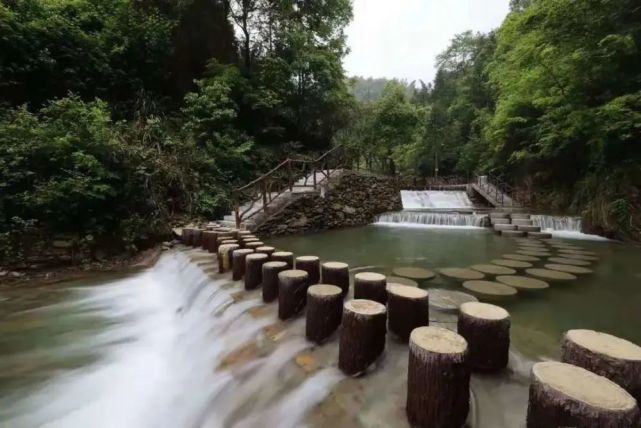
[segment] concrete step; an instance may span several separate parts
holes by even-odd
[[[494,231],[512,230],[516,230],[517,228],[517,226],[516,225],[508,224],[498,224],[494,225]]]
[[[508,218],[509,220],[510,215],[509,213],[501,212],[491,212],[490,214],[490,218],[494,219],[495,218]]]
[[[541,228],[539,226],[525,225],[517,225],[517,230],[521,230],[527,232],[541,232]]]
[[[522,213],[513,213],[509,216],[514,220],[515,219],[530,219],[530,214]]]
[[[497,224],[510,224],[511,222],[512,221],[508,218],[492,218],[491,220],[492,224],[496,225]]]
[[[534,222],[530,219],[512,219],[512,224],[518,225],[521,226],[531,226],[533,223]]]

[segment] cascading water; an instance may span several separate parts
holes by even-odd
[[[561,216],[539,215],[532,215],[531,218],[533,225],[541,227],[542,230],[549,231],[581,232],[582,226],[580,217]]]
[[[409,225],[419,225],[449,227],[483,227],[483,220],[488,216],[475,214],[444,213],[432,212],[408,211],[402,211],[383,214],[378,217],[376,224],[383,225],[392,225],[396,226]]]
[[[474,206],[465,191],[412,191],[402,190],[401,193],[402,204],[404,209],[450,209],[473,208]]]
[[[281,334],[283,338],[274,349],[261,349],[259,356],[236,360],[226,366],[230,353],[244,347],[268,341],[263,328],[274,323],[274,317],[254,318],[247,311],[263,304],[260,299],[235,301],[230,294],[241,290],[229,286],[229,281],[220,280],[212,281],[185,253],[173,252],[163,256],[154,268],[137,275],[103,285],[75,289],[71,301],[38,309],[42,311],[91,313],[109,320],[102,332],[82,340],[65,340],[58,348],[47,350],[52,354],[68,356],[96,351],[99,356],[94,362],[77,369],[59,370],[48,382],[29,392],[20,391],[0,398],[0,418],[3,426],[15,428],[48,427],[149,428],[166,427],[249,427],[260,426],[299,427],[308,411],[319,403],[342,377],[336,369],[323,369],[301,379],[292,362],[297,354],[309,346],[299,335],[287,334],[288,329],[301,330],[300,322],[291,323]],[[23,355],[25,361],[30,361],[30,355]]]

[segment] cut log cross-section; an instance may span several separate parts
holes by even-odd
[[[212,240],[215,240],[217,236],[217,232],[216,232],[212,230],[207,230],[203,232],[202,237],[202,243],[201,245],[203,250],[210,252],[214,252],[213,251],[212,249],[216,246],[212,243]]]
[[[294,257],[292,252],[282,251],[278,251],[271,254],[271,260],[276,261],[281,261],[287,263],[288,269],[293,269],[294,261]]]
[[[437,327],[420,327],[412,331],[410,336],[407,384],[407,399],[406,408],[407,416],[411,426],[423,428],[432,427],[461,427],[465,423],[469,410],[469,391],[470,371],[468,361],[468,346],[466,340],[456,333],[446,329]]]
[[[262,253],[267,254],[270,258],[271,260],[271,255],[275,252],[275,248],[270,246],[260,246],[262,247],[258,247],[254,250],[258,253]]]
[[[429,308],[428,291],[419,288],[395,284],[389,284],[387,288],[388,294],[388,302],[387,300],[389,327],[390,331],[400,338],[404,343],[408,341],[411,333],[415,328],[429,325]]]
[[[279,281],[278,277],[279,273],[288,269],[286,262],[274,261],[273,261],[262,264],[262,293],[263,301],[267,303],[274,301],[278,298],[279,285]]]
[[[637,401],[641,404],[641,347],[633,343],[615,336],[591,330],[570,330],[564,336],[562,342],[562,361],[571,364],[582,367],[611,380],[627,390]]]
[[[343,298],[342,289],[338,286],[326,284],[318,284],[310,287],[307,292],[306,327],[306,335],[307,339],[317,344],[321,344],[334,333],[339,326],[341,321],[343,306]]]
[[[239,248],[239,244],[229,244],[225,245],[218,246],[218,257],[219,273],[224,273],[229,271],[231,267],[232,260],[231,259],[231,255],[233,251]]]
[[[181,240],[184,245],[190,246],[191,244],[191,240],[193,228],[188,228],[186,227],[182,229],[181,236]]]
[[[369,300],[358,299],[346,302],[343,307],[342,324],[339,345],[339,359],[338,366],[346,375],[353,376],[363,374],[370,365],[375,362],[385,349],[387,316],[387,311],[385,306],[377,302]]]
[[[508,362],[510,339],[510,316],[506,310],[497,306],[484,303],[476,303],[472,302],[461,305],[458,321],[458,333],[467,340],[470,354],[469,356],[471,368],[480,371],[495,371],[503,369],[507,366]]]
[[[325,284],[335,285],[341,288],[343,298],[348,294],[350,282],[349,275],[349,268],[348,264],[340,262],[327,262],[322,264],[321,271],[322,282]]]
[[[360,272],[355,275],[354,280],[354,299],[361,299],[372,300],[385,305],[387,301],[386,278],[383,274],[371,272]]]
[[[245,259],[247,255],[253,253],[254,251],[250,249],[235,249],[232,254],[232,279],[235,281],[242,279],[245,274]]]
[[[251,290],[255,289],[261,285],[262,281],[262,266],[268,261],[269,257],[267,254],[261,253],[254,253],[246,256],[245,261],[245,290]]]
[[[202,235],[204,230],[200,228],[194,228],[196,229],[192,229],[191,236],[191,246],[196,247],[200,247],[202,244]]]
[[[298,256],[295,261],[295,265],[297,270],[302,270],[308,273],[308,282],[307,286],[313,285],[319,283],[320,277],[320,262],[318,256]]]
[[[278,311],[278,315],[281,320],[286,320],[296,315],[304,308],[305,303],[308,279],[307,272],[300,270],[286,270],[278,273],[279,282],[278,303],[279,301]]]
[[[577,366],[558,362],[541,362],[535,364],[532,369],[527,416],[527,428],[563,427],[602,428],[630,428],[639,426],[639,409],[633,397],[622,388],[608,379]]]

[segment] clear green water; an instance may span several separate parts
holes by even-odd
[[[531,358],[554,357],[558,355],[558,344],[563,332],[573,328],[587,328],[608,332],[641,344],[641,318],[638,311],[641,306],[641,247],[610,242],[567,239],[563,240],[598,254],[599,260],[592,265],[593,274],[579,276],[578,280],[567,283],[553,283],[549,289],[535,293],[519,294],[517,298],[499,303],[512,313],[512,342],[518,351]],[[497,235],[486,229],[443,229],[372,226],[272,239],[268,243],[280,249],[292,251],[297,255],[316,255],[325,261],[344,261],[354,268],[372,266],[370,270],[390,274],[393,267],[417,266],[435,270],[445,267],[466,267],[473,264],[488,263],[504,254],[518,250],[518,242]],[[434,280],[422,283],[423,288],[448,288],[464,291],[461,285],[437,276]],[[534,264],[542,267],[544,261]]]

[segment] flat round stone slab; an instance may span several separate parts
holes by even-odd
[[[418,287],[418,282],[408,278],[398,277],[394,276],[390,276],[388,277],[387,278],[387,283],[392,283],[404,285],[409,286]]]
[[[471,266],[471,269],[479,271],[479,272],[491,275],[511,275],[516,273],[516,270],[506,267],[493,264],[477,264]]]
[[[508,259],[513,260],[531,262],[536,262],[542,260],[538,257],[533,256],[518,254],[506,254],[502,256],[504,259]]]
[[[445,312],[458,312],[461,305],[468,302],[478,302],[478,299],[474,296],[463,292],[441,289],[428,289],[429,297],[429,305],[437,310]]]
[[[594,256],[598,255],[594,252],[585,250],[565,249],[561,249],[557,250],[561,253],[574,254],[579,254],[591,256]]]
[[[466,268],[444,268],[439,271],[441,275],[450,278],[460,280],[479,280],[485,277],[485,275],[475,270]]]
[[[635,399],[621,387],[604,377],[600,376],[580,367],[569,364],[557,362],[540,362],[533,365],[532,375],[541,383],[577,401],[582,402],[594,407],[616,411],[620,411],[633,408],[637,405]]]
[[[589,261],[597,261],[598,257],[594,256],[579,254],[561,253],[562,257],[570,259],[580,260]]]
[[[521,269],[529,268],[533,266],[533,264],[528,262],[515,260],[503,259],[496,259],[491,261],[491,263],[496,265],[508,267],[510,268]]]
[[[588,261],[572,259],[560,257],[552,257],[547,260],[556,264],[562,264],[578,266],[590,266],[591,262]]]
[[[495,279],[501,283],[515,288],[519,290],[542,290],[550,287],[547,282],[537,279],[529,277],[523,276],[499,276]]]
[[[394,268],[393,271],[394,275],[398,276],[412,279],[417,280],[427,280],[431,279],[435,277],[435,273],[427,269],[415,267],[400,267],[398,268]]]
[[[489,298],[502,298],[515,296],[517,294],[517,290],[510,286],[496,282],[479,280],[472,280],[463,282],[463,287],[472,292],[482,297]]]
[[[612,357],[613,358],[634,361],[641,361],[641,347],[629,341],[612,335],[591,330],[581,329],[570,330],[566,334],[566,338],[584,348],[596,353]]]
[[[547,251],[525,250],[519,250],[515,252],[518,254],[525,255],[539,257],[547,257],[552,256],[552,253],[551,253]]]
[[[526,272],[529,275],[539,278],[555,281],[566,281],[575,280],[578,278],[574,275],[569,273],[553,270],[533,268],[534,269],[527,269]]]
[[[544,267],[547,269],[553,270],[575,274],[590,274],[594,272],[591,269],[584,267],[572,265],[562,264],[546,264]]]

